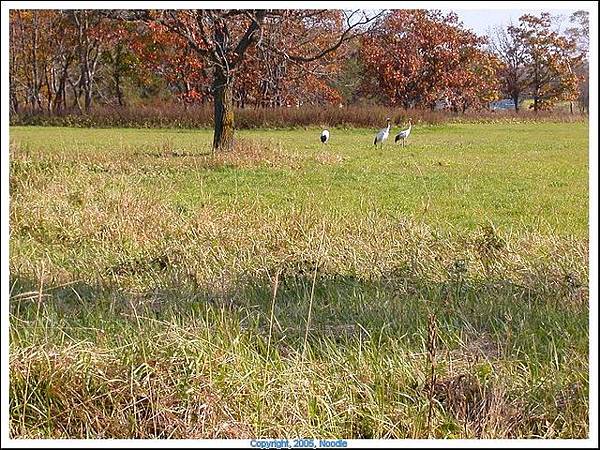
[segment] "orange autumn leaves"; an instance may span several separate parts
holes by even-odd
[[[558,102],[562,100],[571,102],[577,99],[580,79],[577,75],[577,70],[583,61],[584,55],[578,52],[575,40],[560,35],[554,30],[551,16],[547,13],[543,13],[538,17],[531,15],[525,15],[520,18],[518,26],[510,26],[509,31],[515,34],[516,38],[522,43],[524,50],[522,58],[526,76],[526,82],[525,87],[533,100],[532,108],[537,111],[551,109]]]
[[[455,14],[444,15],[438,11],[416,10],[397,10],[391,12],[377,32],[362,38],[360,49],[360,55],[364,68],[362,87],[363,93],[376,97],[390,106],[415,107],[434,107],[439,100],[446,106],[462,110],[471,107],[483,106],[498,97],[498,84],[496,71],[500,66],[499,60],[484,48],[485,40],[461,26]]]
[[[346,42],[334,51],[312,61],[299,62],[293,58],[314,55],[317,48],[327,48],[346,27],[345,18],[340,10],[271,10],[261,26],[260,41],[246,50],[243,62],[233,74],[233,101],[237,107],[267,107],[346,103],[368,99],[391,106],[431,108],[441,106],[461,111],[486,107],[501,96],[512,97],[510,65],[502,53],[492,51],[485,39],[462,26],[456,15],[433,10],[389,10],[379,23],[358,39]],[[151,11],[148,21],[128,22],[105,16],[99,11],[37,10],[11,10],[10,15],[10,98],[13,112],[23,108],[53,112],[71,109],[88,109],[91,104],[127,104],[129,99],[155,97],[160,101],[170,97],[186,103],[212,102],[213,67],[186,40],[158,20],[161,11]],[[509,31],[524,49],[519,55],[517,81],[521,98],[532,98],[534,109],[549,109],[561,101],[577,100],[585,67],[571,40],[554,32],[549,15],[521,17]],[[198,47],[207,47],[197,29],[197,14],[192,10],[178,10],[176,18],[182,26],[188,26]],[[248,18],[241,15],[227,21],[232,41],[238,39],[248,27]]]
[[[520,17],[517,25],[509,26],[507,30],[517,43],[518,52],[492,53],[487,37],[478,36],[463,27],[454,13],[444,14],[434,10],[396,10],[391,12],[377,31],[363,37],[360,49],[360,56],[364,69],[361,87],[363,93],[391,106],[433,108],[437,106],[448,107],[455,111],[485,107],[501,95],[513,96],[516,81],[521,95],[532,98],[533,110],[550,109],[560,101],[575,101],[579,95],[578,86],[582,79],[579,75],[584,55],[578,53],[574,40],[558,34],[553,28],[554,24],[550,15],[544,12],[539,17],[528,15]],[[510,70],[512,66],[523,69],[515,76]]]
[[[270,107],[277,106],[294,106],[306,103],[338,103],[342,97],[329,83],[340,71],[344,47],[314,62],[301,64],[290,61],[289,55],[303,55],[316,46],[325,47],[343,27],[340,11],[332,10],[317,11],[297,10],[281,10],[264,20],[260,42],[246,50],[243,63],[234,73],[233,99],[239,107],[254,106]],[[151,22],[143,32],[132,36],[132,47],[147,75],[159,75],[171,86],[177,97],[186,102],[205,102],[213,100],[210,91],[212,79],[210,62],[204,60],[179,36],[157,22]],[[228,32],[232,41],[244,32],[246,23],[230,21]],[[188,18],[185,10],[177,13],[177,20],[185,24]],[[197,42],[202,46],[202,40],[199,36]]]

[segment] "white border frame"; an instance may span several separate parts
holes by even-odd
[[[402,2],[374,1],[368,3],[368,9],[424,8],[462,10],[538,9],[547,11],[584,9],[590,11],[590,73],[589,156],[590,284],[589,358],[590,374],[590,436],[587,440],[563,439],[531,440],[526,439],[470,440],[461,439],[451,440],[347,440],[348,448],[368,447],[373,448],[403,447],[422,448],[448,448],[452,447],[473,448],[497,448],[518,446],[524,448],[598,448],[598,225],[598,2],[592,1],[555,2],[531,1],[492,1],[483,3],[460,1],[408,1]],[[1,163],[1,230],[2,234],[1,259],[1,329],[2,333],[1,354],[2,358],[0,419],[1,423],[1,442],[3,448],[69,448],[73,447],[98,448],[138,448],[142,447],[205,448],[250,448],[250,440],[120,440],[116,439],[80,440],[10,439],[8,431],[8,384],[9,380],[8,357],[8,301],[9,281],[8,264],[9,260],[8,243],[9,228],[8,155],[9,142],[8,71],[8,9],[98,9],[102,8],[111,9],[210,8],[221,9],[225,2],[157,1],[128,1],[112,2],[58,1],[51,2],[31,1],[2,1],[1,18],[2,54]],[[305,8],[337,9],[364,8],[366,2],[348,1],[280,1],[273,3],[251,1],[247,2],[227,2],[227,6],[233,8],[270,7],[294,9]]]

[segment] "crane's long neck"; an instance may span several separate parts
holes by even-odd
[[[390,131],[391,123],[389,122],[387,123],[386,132],[389,132]]]

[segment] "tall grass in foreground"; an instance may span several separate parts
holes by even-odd
[[[490,123],[551,121],[556,122],[575,122],[587,120],[587,115],[569,113],[561,110],[534,112],[525,109],[516,114],[513,110],[495,111],[488,110],[468,111],[464,113],[454,113],[445,110],[413,109],[406,110],[395,107],[371,106],[349,106],[341,108],[333,106],[301,106],[303,107],[256,108],[237,108],[235,114],[235,124],[238,129],[321,126],[330,127],[382,127],[387,117],[391,117],[394,124],[406,124],[410,117],[415,124],[438,124],[450,122],[469,122]],[[11,125],[33,125],[95,127],[170,128],[204,128],[213,126],[213,105],[197,106],[187,106],[179,104],[165,104],[157,106],[143,105],[132,107],[97,107],[86,113],[67,111],[59,113],[32,112],[24,111],[11,115],[10,121]]]
[[[437,228],[410,217],[398,217],[373,207],[358,216],[323,210],[317,198],[284,210],[231,201],[225,208],[207,200],[190,207],[158,194],[140,181],[134,167],[164,178],[164,190],[184,165],[174,161],[170,150],[139,166],[141,156],[129,149],[123,155],[50,154],[11,147],[10,348],[10,430],[12,437],[109,438],[228,438],[316,436],[324,438],[582,438],[588,435],[588,246],[587,239],[514,230],[508,233],[488,223],[473,231]],[[244,141],[239,153],[223,156],[203,155],[195,170],[267,170],[290,164],[279,151]],[[299,158],[292,170],[304,170],[308,161]]]

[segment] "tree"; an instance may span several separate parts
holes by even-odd
[[[298,45],[298,37],[305,41],[327,46],[326,37],[341,32],[343,24],[341,11],[332,10],[315,11],[309,19],[306,11],[295,12],[296,16],[291,15],[285,20],[286,26],[282,26],[281,20],[267,18],[263,26],[263,39],[254,47],[248,50],[243,72],[237,77],[234,97],[241,107],[253,101],[256,107],[269,107],[296,106],[303,104],[322,104],[339,102],[341,96],[332,86],[335,77],[341,69],[341,63],[346,53],[346,45],[342,46],[317,59],[310,61],[294,61],[286,49],[292,49]]]
[[[509,33],[515,33],[516,37],[522,41],[524,48],[524,56],[528,90],[533,99],[533,108],[536,112],[541,109],[549,109],[561,100],[573,101],[577,96],[578,81],[573,69],[579,62],[579,58],[570,56],[575,48],[574,41],[561,36],[551,29],[551,16],[547,13],[543,13],[538,17],[531,15],[520,16],[518,26],[509,26]]]
[[[10,35],[11,63],[10,71],[10,87],[11,105],[14,111],[19,110],[19,97],[24,98],[24,103],[33,110],[51,110],[53,97],[52,86],[53,63],[54,59],[52,40],[54,36],[50,33],[42,33],[41,30],[52,28],[55,23],[56,16],[53,11],[43,10],[11,10],[10,15],[11,20]]]
[[[102,29],[103,19],[97,11],[77,10],[10,10],[10,53],[11,107],[15,113],[22,102],[32,111],[59,112],[67,108],[68,86],[73,90],[70,98],[79,111],[91,109],[93,96],[96,92],[96,77],[100,63],[99,56],[104,45],[108,45],[106,30]],[[84,100],[82,108],[81,99],[82,95]]]
[[[466,47],[459,59],[459,68],[455,69],[449,81],[449,85],[447,89],[446,98],[455,112],[460,111],[464,113],[468,108],[482,109],[487,108],[490,103],[498,99],[500,90],[499,73],[503,63],[494,55],[476,47]]]
[[[487,80],[492,59],[483,48],[484,40],[462,26],[455,14],[451,13],[446,15],[434,10],[396,10],[387,15],[380,28],[361,39],[360,58],[364,69],[362,87],[363,92],[391,105],[399,105],[405,108],[418,106],[434,109],[439,101],[465,111],[467,107],[486,103],[494,87]]]
[[[75,44],[73,36],[74,34],[69,25],[66,15],[59,11],[54,21],[52,31],[50,34],[55,43],[54,52],[54,58],[52,66],[53,78],[55,80],[54,91],[54,100],[53,104],[54,112],[58,112],[67,108],[67,83],[69,79],[69,73],[76,58],[75,51]]]
[[[507,28],[497,27],[494,31],[490,46],[492,50],[498,57],[502,64],[498,73],[502,92],[507,96],[512,99],[514,103],[515,111],[518,112],[520,107],[520,103],[527,88],[527,83],[525,63],[525,47],[518,35],[517,28],[511,25]]]
[[[587,54],[589,50],[589,12],[584,10],[579,10],[571,14],[569,20],[574,26],[567,29],[565,34],[574,40],[579,50],[583,53]]]
[[[66,15],[75,31],[77,62],[79,67],[74,79],[69,77],[69,83],[73,89],[74,105],[80,110],[90,111],[92,103],[95,78],[103,43],[102,34],[98,35],[97,30],[103,17],[97,10],[69,10]],[[83,94],[84,104],[82,109],[80,99]]]
[[[578,76],[579,82],[579,92],[577,100],[581,111],[584,112],[589,109],[589,62],[588,58],[589,46],[589,12],[584,10],[580,10],[575,12],[570,16],[569,21],[573,26],[569,28],[565,31],[565,35],[570,39],[574,41],[576,46],[576,51],[581,57],[581,63],[574,68],[574,72]]]
[[[340,27],[326,17],[322,11],[286,10],[166,10],[145,13],[143,19],[148,23],[156,23],[184,39],[199,57],[205,61],[212,73],[212,94],[214,105],[214,130],[213,147],[214,151],[231,149],[233,144],[234,128],[234,80],[242,71],[249,49],[258,48],[283,57],[295,64],[310,63],[325,57],[349,40],[357,36],[364,26],[373,22],[378,15],[371,17],[357,11],[346,13],[339,12],[344,16]],[[298,30],[301,34],[293,35],[292,46],[280,48],[270,46],[268,38],[270,32],[284,28],[289,33]],[[331,33],[322,33],[326,29]]]
[[[100,54],[101,71],[104,73],[101,79],[104,85],[108,85],[109,96],[116,98],[116,103],[120,106],[124,106],[125,102],[123,88],[123,84],[126,78],[132,76],[138,59],[132,49],[132,43],[137,35],[134,24],[126,23],[116,23],[113,21],[103,20],[94,32],[94,34],[104,41],[103,49]]]
[[[210,79],[205,62],[190,46],[187,41],[180,36],[169,31],[162,25],[151,22],[144,26],[139,26],[132,30],[128,38],[133,53],[137,59],[137,77],[139,81],[146,85],[151,83],[152,79],[159,77],[166,83],[172,94],[186,105],[197,102],[204,102],[210,98]]]
[[[216,49],[205,45],[194,27],[202,24],[195,23],[186,28],[180,23],[194,17],[203,17],[207,39],[214,43],[214,19],[223,14],[227,27],[229,49],[225,52],[228,76],[234,106],[270,107],[339,102],[340,96],[332,84],[340,69],[346,43],[361,32],[367,20],[358,13],[353,14],[335,10],[293,10],[287,11],[267,10],[257,13],[266,15],[260,24],[259,39],[250,43],[241,58],[234,55],[233,39],[242,42],[252,22],[248,16],[253,11],[174,12],[135,10],[10,10],[10,104],[12,113],[25,110],[58,113],[73,106],[80,112],[88,112],[95,102],[124,106],[126,102],[125,84],[129,81],[141,99],[166,94],[186,103],[212,103],[221,89],[215,89],[215,77],[222,75],[221,64],[213,61],[195,47],[214,53]],[[186,29],[194,35],[192,41],[186,37]],[[232,109],[222,105],[221,112]]]
[[[339,93],[342,101],[346,104],[357,103],[360,99],[360,86],[363,69],[360,58],[359,51],[359,45],[356,41],[351,44],[339,65],[339,70],[331,84],[334,89]]]

